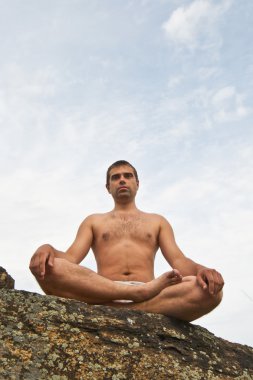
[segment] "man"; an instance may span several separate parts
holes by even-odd
[[[214,309],[220,302],[222,298],[223,278],[215,269],[210,269],[196,263],[185,256],[176,244],[172,228],[166,219],[159,215],[142,212],[136,207],[135,197],[139,187],[138,175],[135,168],[129,162],[121,160],[116,162],[110,166],[107,172],[106,188],[113,198],[115,205],[113,210],[104,214],[96,214],[88,216],[81,224],[74,242],[65,253],[59,251],[48,244],[39,247],[31,258],[30,269],[45,293],[80,300],[90,304],[102,304],[117,307],[123,307],[167,315],[187,321],[195,320]],[[173,269],[154,280],[154,258],[159,247],[167,261]],[[86,257],[91,247],[97,263],[97,273],[78,264]]]

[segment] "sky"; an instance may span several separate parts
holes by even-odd
[[[253,0],[236,1],[232,0],[109,0],[105,1],[71,0],[0,0],[0,227],[0,263],[15,280],[16,289],[42,293],[28,269],[30,257],[41,244],[49,243],[58,249],[65,251],[73,241],[79,225],[87,215],[112,210],[113,203],[105,188],[105,174],[109,165],[116,160],[125,159],[136,167],[141,182],[136,205],[143,211],[160,214],[168,219],[173,228],[178,245],[186,255],[197,262],[220,271],[225,279],[224,298],[220,306],[211,313],[195,322],[218,336],[230,341],[253,346],[253,331],[251,327],[253,304],[252,250],[253,244],[253,148],[252,116],[253,112]],[[159,275],[170,268],[158,251],[154,271]],[[81,264],[95,270],[96,266],[91,251]]]

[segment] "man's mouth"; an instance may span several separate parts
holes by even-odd
[[[129,189],[125,186],[122,186],[118,188],[118,191],[123,190],[127,190]]]

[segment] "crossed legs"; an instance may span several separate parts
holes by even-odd
[[[55,295],[60,297],[76,299],[91,304],[102,304],[115,307],[127,308],[166,315],[187,321],[192,321],[206,314],[215,308],[220,302],[222,298],[222,291],[215,296],[210,295],[207,290],[203,290],[197,283],[195,275],[182,278],[176,270],[166,273],[154,280],[142,285],[132,286],[117,283],[97,274],[93,271],[65,260],[55,258],[53,267],[47,267],[46,275],[44,280],[37,279],[41,287],[46,294]],[[112,300],[125,299],[132,300],[132,303],[121,304]]]
[[[42,289],[46,294],[59,296],[60,297],[76,299],[91,304],[103,304],[118,299],[124,299],[131,300],[137,303],[154,297],[158,294],[165,288],[181,281],[181,277],[176,270],[164,273],[163,275],[153,280],[142,285],[131,286],[115,282],[97,274],[93,271],[84,267],[72,263],[64,259],[55,258],[53,267],[47,266],[45,278],[42,280],[37,278],[37,280]]]

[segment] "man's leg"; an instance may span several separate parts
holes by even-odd
[[[46,294],[55,295],[61,297],[76,299],[82,301],[92,304],[101,304],[118,299],[128,299],[136,302],[140,302],[154,297],[162,291],[166,287],[177,283],[181,281],[181,277],[178,271],[175,270],[164,274],[158,278],[142,285],[132,286],[117,283],[97,274],[93,271],[84,267],[72,263],[64,259],[55,258],[54,262],[54,266],[52,267],[47,266],[44,280],[37,279],[38,283]]]
[[[122,304],[114,302],[115,303],[107,303],[108,306],[121,307],[128,308],[136,310],[140,310],[148,312],[161,314],[190,322],[210,312],[221,302],[222,296],[222,292],[220,292],[215,296],[210,295],[207,290],[203,290],[197,283],[195,276],[187,276],[189,277],[184,277],[182,282],[173,286],[168,287],[164,289],[155,297],[144,302],[138,303]]]

